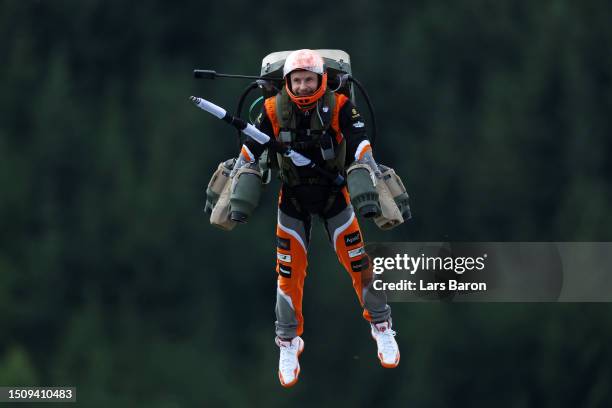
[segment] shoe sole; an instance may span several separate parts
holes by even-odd
[[[377,355],[382,366],[382,367],[387,368],[395,368],[399,365],[400,359],[400,353],[398,349],[398,351],[396,361],[393,363],[384,363],[382,357],[380,353],[377,353]],[[376,341],[375,337],[371,334],[372,339],[375,341]]]
[[[294,380],[289,383],[284,383],[283,380],[280,370],[278,370],[278,374],[279,380],[281,384],[284,388],[289,388],[296,384],[298,381],[301,370],[299,363],[299,358],[302,353],[304,350],[305,346],[303,341],[302,340],[301,347],[298,351],[298,363],[297,372]]]
[[[379,353],[379,355],[378,355],[381,365],[385,368],[396,368],[399,364],[400,358],[400,354],[398,350],[398,352],[397,358],[395,362],[395,363],[390,364],[384,363]]]

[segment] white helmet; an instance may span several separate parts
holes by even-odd
[[[316,103],[324,94],[327,88],[327,72],[325,72],[324,62],[322,56],[316,51],[308,49],[301,49],[291,52],[287,57],[283,69],[283,77],[285,80],[285,87],[290,98],[301,110],[307,110],[313,107]],[[290,82],[287,77],[294,70],[304,70],[313,72],[321,77],[319,88],[311,95],[305,96],[299,96],[294,94],[291,89]]]
[[[291,52],[286,58],[283,70],[283,78],[285,78],[288,74],[297,69],[309,71],[322,76],[324,72],[324,64],[323,59],[319,53],[313,50],[307,49],[301,49]]]

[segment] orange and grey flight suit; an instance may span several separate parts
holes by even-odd
[[[363,237],[346,187],[339,188],[310,168],[298,167],[281,157],[279,165],[282,183],[278,203],[276,270],[278,274],[276,309],[276,335],[283,339],[290,339],[303,333],[302,297],[308,262],[307,255],[310,238],[312,215],[318,215],[324,223],[330,241],[340,262],[349,274],[363,311],[364,318],[373,323],[385,321],[390,318],[391,310],[383,293],[373,290],[371,286],[371,265],[365,253]],[[278,95],[267,99],[256,124],[261,131],[287,144],[292,148],[330,171],[341,172],[356,159],[371,150],[363,119],[350,100],[344,95],[327,91],[315,108],[305,112],[299,110],[289,99],[284,89]],[[258,159],[265,147],[249,139],[242,147],[241,156],[242,161],[253,161]]]

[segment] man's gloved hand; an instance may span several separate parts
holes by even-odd
[[[381,179],[382,175],[381,171],[379,170],[378,166],[373,157],[371,150],[366,152],[365,152],[361,158],[356,162],[363,164],[367,164],[372,170],[377,179]]]
[[[293,150],[289,149],[284,155],[292,160],[293,164],[299,167],[302,167],[311,164],[311,160],[307,158],[299,153]]]
[[[237,159],[232,170],[229,177],[233,178],[240,168],[250,162],[247,160],[240,154]]]

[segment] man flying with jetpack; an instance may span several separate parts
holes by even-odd
[[[364,241],[345,181],[346,170],[350,165],[370,169],[365,172],[367,181],[371,183],[381,177],[380,170],[374,159],[364,120],[348,97],[327,88],[328,77],[322,56],[317,51],[302,49],[290,53],[286,58],[283,69],[284,86],[277,95],[267,98],[253,128],[200,98],[191,98],[198,106],[233,124],[250,137],[244,143],[231,171],[232,176],[256,163],[266,148],[276,152],[280,171],[281,186],[278,203],[277,234],[277,253],[276,342],[280,351],[278,375],[282,386],[289,387],[296,383],[300,372],[299,357],[304,348],[303,333],[302,297],[307,267],[307,257],[313,215],[317,215],[322,221],[339,260],[351,277],[353,286],[363,310],[363,316],[370,324],[370,332],[377,345],[377,354],[383,367],[394,368],[399,364],[400,354],[392,329],[391,310],[383,293],[374,290],[371,285],[371,266],[364,248]],[[381,208],[365,199],[358,208],[360,215],[367,218],[380,217]],[[240,213],[233,212],[231,218],[235,222],[243,222]],[[351,183],[349,168],[349,188]]]

